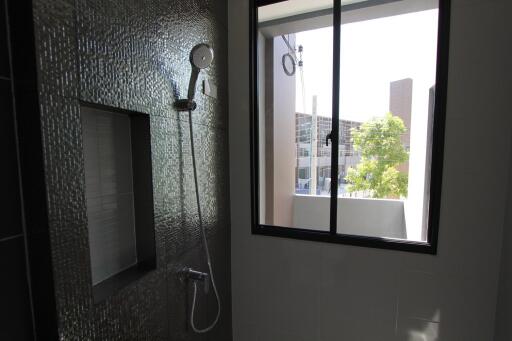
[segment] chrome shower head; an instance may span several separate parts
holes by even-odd
[[[196,84],[200,71],[210,66],[212,62],[214,57],[213,53],[213,49],[208,45],[204,43],[200,43],[193,47],[191,51],[189,59],[192,65],[192,72],[189,84],[188,97],[189,100],[193,100],[195,96]]]
[[[189,59],[192,65],[192,69],[187,96],[187,99],[179,99],[174,103],[175,108],[179,111],[190,111],[196,109],[196,104],[194,100],[196,88],[196,85],[200,71],[203,69],[208,68],[212,63],[214,58],[214,54],[213,50],[209,45],[204,43],[200,43],[193,47],[190,53]]]
[[[212,48],[208,45],[204,43],[200,43],[194,47],[191,51],[190,56],[190,61],[195,68],[200,69],[204,69],[210,66],[212,62],[214,57],[214,53]]]

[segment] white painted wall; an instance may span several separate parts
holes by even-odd
[[[233,333],[235,341],[317,341],[411,340],[472,341],[487,341],[493,339],[503,224],[506,204],[510,151],[511,102],[510,35],[512,28],[510,0],[453,0],[450,69],[439,251],[438,256],[432,256],[251,235],[250,230],[250,165],[249,161],[248,0],[229,0],[229,45],[230,141],[237,141],[230,144],[231,181]]]

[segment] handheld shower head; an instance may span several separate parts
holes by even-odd
[[[193,66],[198,69],[204,69],[210,66],[212,62],[214,57],[214,53],[212,48],[208,45],[204,43],[200,43],[194,47],[191,51],[190,56],[190,61]]]
[[[213,49],[208,45],[204,43],[200,43],[194,47],[191,51],[190,56],[190,61],[192,65],[192,72],[189,84],[188,95],[188,100],[192,101],[195,97],[196,85],[199,74],[201,70],[206,68],[210,66],[212,62],[214,57],[213,53]]]
[[[192,71],[190,79],[189,84],[187,99],[180,99],[176,101],[174,106],[179,111],[188,111],[196,109],[196,104],[194,100],[196,88],[197,79],[201,70],[209,67],[214,59],[214,54],[213,50],[209,45],[204,43],[200,43],[193,47],[190,53],[189,59],[191,63],[192,67]]]

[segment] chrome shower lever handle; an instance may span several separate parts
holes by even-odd
[[[183,278],[190,279],[194,281],[202,281],[204,286],[204,292],[206,295],[209,291],[209,284],[210,280],[209,275],[208,273],[198,271],[188,267],[186,267],[179,271],[179,273],[182,277]]]
[[[179,271],[179,274],[188,279],[191,279],[197,281],[204,281],[208,279],[209,275],[208,273],[198,271],[188,267],[186,267]]]

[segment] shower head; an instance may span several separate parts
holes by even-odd
[[[206,68],[210,66],[212,62],[214,57],[213,53],[213,49],[208,45],[204,43],[200,43],[193,47],[191,51],[189,59],[192,65],[192,72],[189,84],[188,94],[188,98],[191,102],[194,99],[195,95],[197,79],[201,70]]]
[[[179,99],[174,103],[175,108],[179,111],[190,111],[196,109],[196,104],[194,100],[196,88],[196,85],[200,71],[203,69],[208,68],[212,63],[214,58],[214,54],[213,50],[209,45],[204,43],[200,43],[193,47],[190,53],[189,59],[192,65],[192,69],[187,96],[187,99]]]
[[[213,60],[214,56],[213,49],[208,45],[204,43],[200,43],[194,47],[191,51],[190,56],[190,61],[193,66],[198,69],[204,69],[210,66]]]

